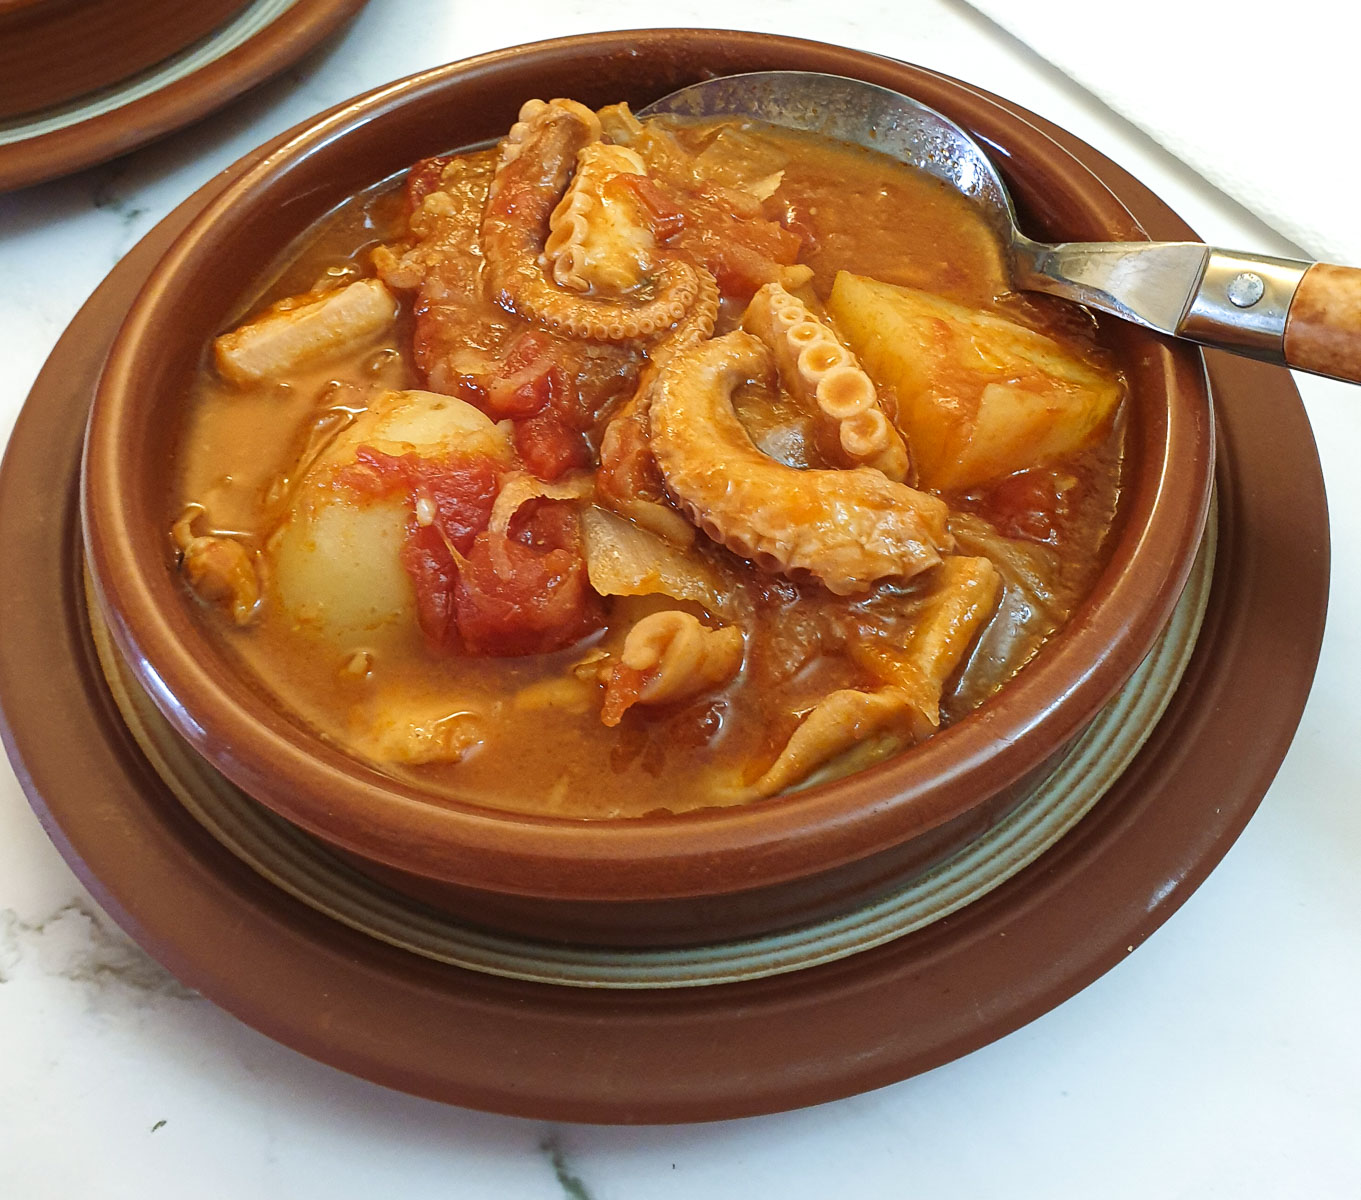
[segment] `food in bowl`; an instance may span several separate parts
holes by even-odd
[[[341,207],[292,252],[205,356],[183,445],[172,530],[184,578],[221,638],[288,711],[349,752],[433,791],[490,807],[569,817],[624,817],[745,802],[868,766],[929,736],[1000,690],[1068,619],[1100,573],[1121,490],[1120,366],[1082,309],[1006,294],[997,245],[965,201],[934,180],[868,151],[746,121],[637,120],[626,106],[531,101],[497,148],[433,158]]]

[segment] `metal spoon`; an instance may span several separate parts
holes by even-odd
[[[1361,270],[1222,250],[1199,243],[1037,243],[1020,232],[1009,193],[987,154],[964,130],[939,112],[897,92],[855,79],[809,72],[779,71],[717,77],[674,92],[642,110],[642,115],[744,116],[865,146],[921,169],[955,187],[977,205],[1001,241],[1013,287],[1054,294],[1166,334],[1323,375],[1361,383]]]

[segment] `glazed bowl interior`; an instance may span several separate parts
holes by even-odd
[[[156,703],[200,753],[242,788],[289,819],[363,861],[476,892],[581,903],[634,903],[769,889],[892,853],[1034,778],[1094,716],[1144,656],[1176,601],[1200,538],[1210,487],[1213,433],[1199,352],[1129,328],[1110,330],[1130,386],[1126,484],[1113,553],[1093,592],[1066,627],[1020,675],[974,713],[904,755],[845,779],[746,806],[610,822],[531,817],[430,797],[347,756],[277,708],[203,630],[178,579],[165,530],[184,398],[208,342],[231,323],[262,276],[314,222],[352,195],[426,157],[501,137],[527,98],[569,96],[595,108],[624,98],[636,107],[707,75],[784,67],[856,76],[910,94],[961,122],[996,153],[1028,234],[1048,240],[1135,240],[1145,234],[1104,184],[1036,128],[985,96],[944,77],[868,54],[790,39],[719,31],[660,30],[595,35],[515,48],[416,76],[345,105],[261,159],[212,202],[163,259],[137,300],[111,353],[89,427],[82,492],[87,553],[102,610],[122,653]]]

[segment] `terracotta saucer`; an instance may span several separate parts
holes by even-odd
[[[397,1089],[471,1107],[546,1119],[623,1123],[710,1120],[796,1108],[895,1082],[975,1050],[1056,1006],[1124,958],[1171,914],[1211,871],[1252,815],[1291,741],[1310,686],[1321,640],[1328,581],[1327,512],[1318,460],[1303,408],[1287,372],[1223,355],[1206,355],[1219,419],[1218,544],[1212,588],[1196,650],[1163,718],[1125,772],[1074,829],[1023,871],[946,919],[857,955],[792,973],[698,989],[590,989],[503,978],[430,960],[341,925],[289,896],[228,852],[182,808],[139,752],[103,682],[84,614],[75,493],[83,419],[107,343],[130,297],[173,237],[208,196],[200,192],[152,232],[95,293],[55,349],[16,425],[0,481],[0,560],[26,564],[0,581],[5,643],[0,669],[4,740],[37,813],[75,871],[126,930],[177,976],[258,1030],[331,1065]],[[1195,236],[1149,191],[1089,147],[1016,108],[1095,170],[1157,239]]]
[[[251,0],[230,6],[236,11],[200,40],[168,58],[65,102],[0,120],[0,192],[44,181],[117,157],[210,113],[292,64],[356,16],[367,0]]]
[[[0,120],[36,113],[122,81],[161,62],[209,35],[252,0],[198,0],[190,6],[176,0],[85,0],[77,5],[64,0],[0,0]]]

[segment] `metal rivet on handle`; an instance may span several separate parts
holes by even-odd
[[[1238,308],[1248,308],[1257,303],[1264,296],[1265,286],[1262,276],[1249,272],[1242,272],[1235,276],[1227,286],[1227,298]]]

